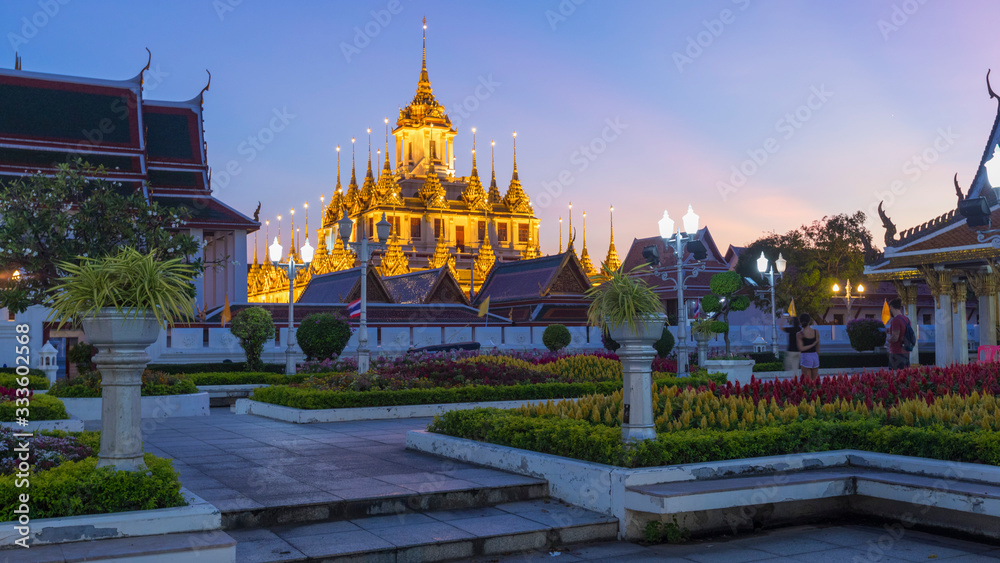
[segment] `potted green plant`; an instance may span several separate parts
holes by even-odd
[[[613,339],[622,346],[617,352],[621,360],[623,371],[623,394],[622,433],[625,441],[654,439],[656,435],[652,410],[652,362],[656,352],[653,346],[661,337],[665,319],[663,304],[647,283],[636,275],[637,268],[627,273],[605,270],[600,285],[591,288],[586,295],[593,300],[588,309],[588,320],[591,325],[606,328]]]
[[[115,254],[99,258],[80,257],[78,263],[62,262],[57,265],[64,273],[50,290],[45,303],[50,310],[49,321],[57,321],[60,327],[68,323],[82,326],[88,341],[99,350],[93,361],[102,377],[102,428],[99,466],[112,465],[118,469],[137,470],[143,467],[140,394],[141,374],[150,360],[145,348],[156,341],[160,330],[177,320],[194,318],[194,267],[177,258],[164,261],[158,260],[155,251],[145,254],[126,246]]]
[[[714,335],[720,333],[719,324],[725,324],[709,319],[700,319],[691,323],[691,332],[697,344],[699,366],[704,366],[708,358],[708,343]]]

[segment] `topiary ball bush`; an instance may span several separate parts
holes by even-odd
[[[667,325],[664,325],[660,339],[653,345],[657,352],[657,356],[661,358],[667,358],[675,345],[675,340]]]
[[[233,335],[240,340],[240,344],[246,355],[246,370],[251,371],[261,371],[264,365],[261,359],[264,344],[274,337],[275,327],[271,313],[267,310],[260,307],[250,307],[240,311],[232,320],[230,330]]]
[[[317,313],[308,316],[302,321],[297,330],[296,335],[299,346],[306,355],[308,360],[324,360],[338,356],[343,352],[353,332],[348,323],[343,317],[329,313]]]
[[[877,320],[873,319],[858,319],[848,322],[846,329],[852,347],[857,351],[871,351],[878,347],[885,345],[886,337],[883,324]]]
[[[572,342],[572,337],[567,327],[561,324],[553,324],[546,327],[543,333],[543,343],[550,351],[555,352],[567,347]]]

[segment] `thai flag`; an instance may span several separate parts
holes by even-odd
[[[362,300],[358,299],[348,304],[347,309],[347,313],[349,318],[359,317],[361,313],[361,301]]]
[[[700,301],[695,301],[693,306],[691,310],[691,319],[695,320],[699,319],[701,312]]]

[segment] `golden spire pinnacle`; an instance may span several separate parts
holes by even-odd
[[[337,145],[337,179],[334,193],[328,206],[325,207],[322,220],[322,227],[329,230],[333,229],[336,222],[340,219],[344,205],[340,176],[340,147]],[[323,196],[321,196],[321,203],[323,200]]]
[[[359,196],[359,200],[363,207],[367,208],[375,206],[379,203],[379,199],[375,189],[375,181],[372,170],[371,159],[371,129],[368,127],[368,165],[366,175],[361,188]]]
[[[280,214],[276,216],[278,221],[277,228],[277,239],[280,245],[281,239],[281,220],[282,218]]]
[[[469,208],[473,210],[480,209],[485,209],[488,204],[487,195],[480,180],[477,169],[476,152],[476,128],[472,128],[473,136],[472,165],[472,171],[467,185],[461,196],[462,200],[468,204]]]
[[[22,70],[22,63],[21,58],[17,52],[15,54],[15,65],[14,70]]]
[[[428,269],[437,269],[447,265],[453,275],[457,274],[455,267],[455,261],[446,238],[442,236],[438,238],[434,253],[428,260]]]
[[[258,248],[257,243],[258,233],[256,230],[254,233],[254,257],[252,269],[256,270],[259,266],[258,257]]]
[[[435,99],[433,94],[426,63],[426,18],[424,18],[423,28],[422,51],[422,62],[420,76],[418,83],[417,91],[411,106],[424,106],[417,110],[421,114],[427,113],[427,109],[439,107],[439,105]],[[406,114],[410,107],[403,111]]]
[[[426,207],[433,208],[445,208],[447,205],[445,198],[446,193],[439,180],[432,158],[429,163],[426,176],[423,185],[417,194],[424,202]]]
[[[621,262],[616,250],[614,242],[613,227],[613,215],[614,207],[610,206],[610,225],[611,229],[610,234],[610,242],[607,256],[602,266],[602,270],[617,271],[621,266]]]
[[[388,128],[388,118],[385,118],[386,130],[386,157],[385,162],[376,185],[375,194],[375,202],[381,204],[394,205],[402,205],[401,190],[397,182],[389,161]]]
[[[503,200],[496,182],[495,169],[495,141],[491,139],[491,181],[488,196],[488,201],[490,204],[499,203]]]
[[[356,178],[355,151],[355,138],[352,136],[352,163],[351,178],[345,199],[345,203],[349,214],[354,214],[360,209],[359,194],[359,190]]]
[[[588,276],[597,275],[588,252],[586,238],[586,213],[584,210],[583,215],[583,246],[580,258],[581,265]]]
[[[512,213],[533,213],[529,199],[523,189],[518,177],[516,159],[516,132],[513,133],[514,143],[514,157],[512,178],[507,191],[503,198],[503,203]]]
[[[297,253],[297,232],[295,227],[294,218],[295,211],[294,208],[290,210],[291,220],[291,230],[290,243],[289,260],[298,263],[299,261]]]
[[[398,234],[389,238],[386,250],[382,257],[378,270],[381,276],[386,277],[404,274],[410,271],[408,259],[401,249]]]
[[[567,251],[573,251],[575,255],[574,241],[575,237],[575,233],[572,228],[572,202],[569,202],[568,207],[568,238]]]
[[[559,247],[558,254],[562,254],[563,250],[562,226],[563,219],[560,216],[559,218]]]

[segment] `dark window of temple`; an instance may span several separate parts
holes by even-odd
[[[442,219],[434,219],[434,234],[435,240],[439,240],[442,235],[441,231],[442,223]]]
[[[485,240],[486,236],[486,225],[487,225],[486,221],[477,221],[477,240],[481,242],[481,241]]]
[[[373,238],[376,232],[374,226],[374,218],[368,218],[367,234],[369,239]]]
[[[415,239],[419,240],[421,237],[421,218],[411,218],[410,223],[410,235],[411,239]]]
[[[525,223],[518,223],[518,242],[524,243],[529,241],[529,224]]]
[[[507,224],[503,223],[498,223],[497,228],[498,242],[507,242]]]

